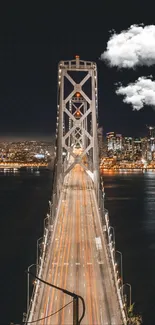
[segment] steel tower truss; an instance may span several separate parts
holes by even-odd
[[[64,177],[76,164],[80,164],[86,171],[92,179],[94,183],[97,195],[98,195],[99,179],[99,165],[98,150],[97,127],[98,110],[97,71],[97,67],[94,62],[84,61],[80,60],[79,56],[75,56],[75,60],[67,61],[60,61],[58,68],[58,95],[57,118],[57,126],[56,130],[57,144],[56,148],[57,168],[57,188],[61,190],[61,186]],[[81,148],[80,154],[76,155],[76,148]],[[82,73],[82,79],[79,80],[79,76],[81,78]]]

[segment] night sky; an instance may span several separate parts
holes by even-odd
[[[26,137],[30,139],[39,138],[49,138],[55,133],[57,90],[57,65],[60,60],[72,60],[77,53],[81,59],[95,61],[98,66],[99,98],[99,124],[104,127],[104,132],[113,131],[133,136],[142,136],[147,135],[146,124],[155,125],[155,110],[147,106],[140,111],[133,111],[131,106],[123,103],[123,97],[115,95],[115,83],[121,81],[126,84],[135,80],[140,76],[147,76],[151,74],[155,77],[155,67],[145,68],[141,67],[135,70],[121,70],[107,67],[99,58],[101,54],[106,48],[110,30],[115,29],[117,33],[131,25],[143,23],[147,25],[154,24],[155,20],[153,1],[144,2],[140,1],[113,1],[108,0],[99,2],[73,1],[69,3],[65,1],[40,1],[18,1],[6,2],[0,9],[0,139],[10,137],[10,139]]]

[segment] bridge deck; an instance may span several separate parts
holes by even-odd
[[[58,212],[55,230],[54,239],[50,246],[50,253],[47,260],[46,274],[44,274],[44,279],[51,283],[79,294],[84,298],[86,306],[86,314],[81,324],[86,325],[121,325],[122,323],[114,286],[112,279],[110,266],[108,260],[99,220],[95,196],[92,183],[89,177],[84,171],[80,165],[76,165],[65,178],[65,180]],[[59,291],[41,283],[42,288],[36,310],[33,320],[50,315],[69,302],[71,298]],[[73,323],[73,304],[69,304],[65,309],[43,321],[36,322],[35,325],[39,325],[64,324],[68,325]]]

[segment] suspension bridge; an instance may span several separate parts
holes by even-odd
[[[25,325],[32,323],[36,325],[68,324],[97,325],[116,325],[127,324],[127,318],[121,293],[121,279],[116,268],[114,246],[111,238],[108,214],[104,207],[104,185],[100,179],[99,168],[98,140],[97,136],[98,122],[98,101],[97,68],[95,62],[83,61],[77,55],[74,60],[60,62],[58,66],[58,96],[56,130],[55,161],[54,171],[53,192],[50,204],[50,211],[45,220],[43,240],[40,245],[40,257],[37,253],[36,272],[37,276],[31,298],[29,300],[29,282],[28,286],[28,304]],[[39,278],[57,287],[62,288],[82,297],[85,303],[85,311],[84,316],[80,322],[79,320],[84,308],[80,300],[78,304],[78,317],[74,316],[74,299],[65,293],[40,281]]]

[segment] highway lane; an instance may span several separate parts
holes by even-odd
[[[93,185],[91,180],[80,165],[76,165],[70,172],[65,179],[58,219],[56,227],[54,240],[51,244],[49,250],[49,257],[47,260],[47,270],[44,276],[45,280],[59,286],[79,294],[84,298],[86,305],[86,313],[82,323],[84,325],[122,325],[117,300],[106,250],[103,236],[101,234],[101,229],[97,212],[94,195]],[[72,298],[46,285],[42,284],[42,295],[37,306],[33,320],[45,317],[55,312],[72,300]],[[72,324],[73,314],[73,305],[72,303],[58,313],[34,324],[38,325],[55,325]],[[100,245],[97,243],[100,239]],[[80,312],[82,307],[80,303]]]

